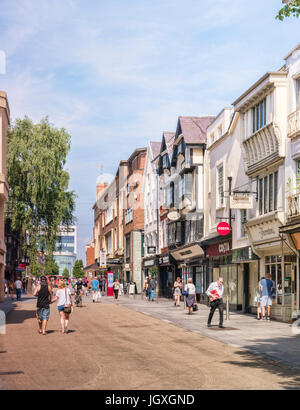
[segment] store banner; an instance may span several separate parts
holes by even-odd
[[[114,295],[113,288],[114,276],[114,272],[107,272],[107,296],[112,296]]]

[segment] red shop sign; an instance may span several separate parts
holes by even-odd
[[[230,225],[226,222],[222,222],[217,225],[217,230],[220,235],[225,236],[229,234],[231,230]]]

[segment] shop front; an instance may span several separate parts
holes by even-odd
[[[202,248],[199,244],[195,243],[172,251],[171,252],[172,257],[177,261],[179,271],[181,271],[181,277],[183,282],[187,283],[188,279],[191,277],[196,288],[197,301],[200,301],[206,291],[204,278],[205,278],[204,253]]]
[[[258,223],[257,221],[248,221],[247,226],[254,251],[260,258],[260,278],[265,277],[266,274],[270,274],[275,290],[273,296],[273,303],[271,313],[271,317],[279,320],[290,321],[294,312],[297,310],[296,278],[297,274],[297,257],[291,246],[281,237],[279,231],[282,225],[276,216],[265,218]]]
[[[230,309],[235,310],[242,310],[243,302],[243,281],[242,270],[237,264],[232,262],[232,243],[231,239],[220,241],[220,238],[217,242],[206,245],[206,257],[208,260],[208,272],[209,282],[215,282],[219,277],[223,277],[224,289],[223,299],[225,303],[228,297]]]
[[[159,275],[158,276],[159,271],[158,266],[158,260],[157,256],[152,256],[154,257],[144,258],[143,261],[143,282],[142,280],[143,284],[146,278],[149,274],[153,275],[151,276],[157,280]]]
[[[160,255],[158,258],[159,275],[159,296],[169,298],[173,298],[173,287],[176,276],[178,274],[176,261],[173,258],[169,253]]]
[[[108,258],[106,262],[107,263],[107,267],[106,271],[109,272],[113,272],[114,276],[114,279],[118,279],[121,283],[122,275],[122,260],[114,259],[110,259]]]
[[[255,298],[257,291],[257,286],[260,278],[259,271],[259,259],[257,255],[252,250],[251,246],[241,248],[232,250],[232,263],[237,264],[237,268],[238,272],[241,271],[242,280],[243,284],[243,291],[242,308],[243,312],[248,313],[256,313],[256,305]]]

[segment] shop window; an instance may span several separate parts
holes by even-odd
[[[224,170],[223,165],[222,165],[217,168],[217,206],[218,208],[223,206],[224,204]]]
[[[271,280],[274,282],[275,286],[275,290],[273,298],[277,303],[278,304],[282,304],[282,278],[281,255],[274,255],[266,257],[265,258],[265,270],[266,274],[270,274],[271,276]]]

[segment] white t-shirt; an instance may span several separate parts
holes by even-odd
[[[195,285],[191,283],[190,283],[185,286],[185,290],[186,292],[188,288],[189,290],[189,295],[194,295],[196,290],[195,287]]]
[[[15,281],[16,289],[21,289],[22,287],[22,282],[19,280],[17,280]]]
[[[56,297],[58,297],[57,302],[57,306],[71,305],[69,304],[71,304],[70,300],[71,292],[69,288],[65,288],[63,289],[57,289],[56,293]]]

